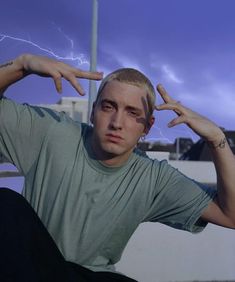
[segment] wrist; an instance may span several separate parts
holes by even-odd
[[[212,140],[208,140],[206,141],[208,145],[208,147],[213,148],[211,149],[224,148],[227,142],[226,136],[225,136],[223,132],[221,135]]]
[[[29,74],[28,67],[28,63],[27,63],[32,55],[28,54],[24,54],[20,55],[20,56],[16,58],[15,62],[18,69],[18,70],[22,72],[22,76],[25,76]]]

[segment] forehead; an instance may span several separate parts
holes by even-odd
[[[114,80],[107,83],[102,91],[100,96],[100,100],[107,99],[114,101],[118,104],[127,106],[131,106],[145,109],[145,108],[147,104],[147,92],[143,87],[139,87],[134,85],[123,82],[119,82],[119,81]]]

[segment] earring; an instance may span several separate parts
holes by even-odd
[[[146,134],[143,134],[140,138],[141,143],[142,142],[145,142]]]

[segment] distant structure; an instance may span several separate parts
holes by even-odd
[[[183,154],[189,150],[194,144],[194,143],[191,138],[187,138],[179,137],[180,138],[176,138],[174,143],[168,143],[156,142],[152,143],[146,142],[139,142],[138,144],[138,148],[143,151],[158,152],[168,152],[169,154],[169,159],[174,160],[180,159]]]
[[[41,104],[36,106],[45,107],[60,112],[64,112],[70,116],[73,120],[78,121],[85,123],[89,122],[88,121],[88,100],[83,98],[77,97],[63,97],[55,104]]]
[[[193,145],[188,151],[184,152],[180,158],[180,160],[200,161],[212,161],[212,160],[209,148],[206,142],[202,139],[201,139]],[[234,155],[235,153],[235,131],[228,131],[224,130],[224,133],[227,139],[229,145]]]

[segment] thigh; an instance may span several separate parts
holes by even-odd
[[[0,188],[0,248],[1,252],[0,259],[0,281],[19,281],[30,282],[69,281],[67,271],[65,260],[49,233],[35,212],[23,196],[9,189],[4,188]]]
[[[107,272],[96,272],[94,275],[94,281],[101,282],[137,282],[137,281],[133,279],[123,275],[117,273]]]
[[[66,262],[53,239],[33,209],[25,199],[19,194],[9,189],[4,188],[0,188],[0,248],[1,252],[0,257],[0,282],[10,282],[14,281],[21,282],[97,282],[134,282],[136,281],[125,276],[109,272],[94,272],[75,263]]]
[[[109,272],[95,272],[81,266],[77,264],[71,262],[67,262],[68,267],[70,271],[73,282],[81,281],[77,278],[81,277],[87,282],[137,282],[137,281],[126,276],[117,273]]]

